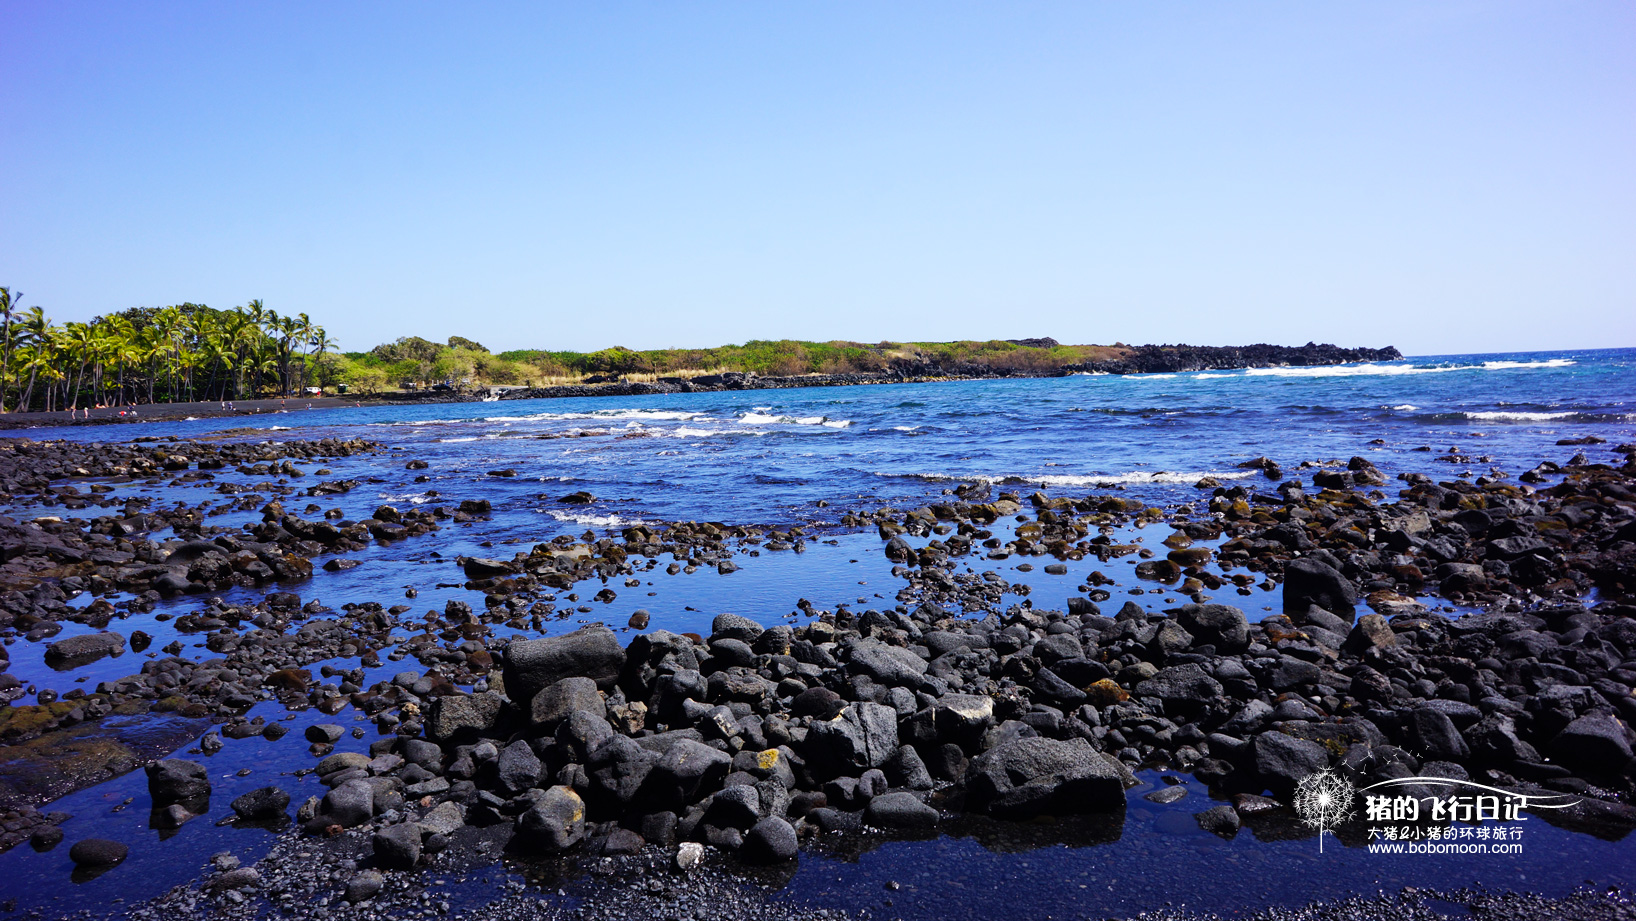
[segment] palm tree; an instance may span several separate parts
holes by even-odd
[[[29,308],[18,325],[23,329],[18,343],[28,350],[25,364],[30,373],[28,385],[19,403],[20,410],[26,411],[31,405],[34,388],[41,369],[49,364],[48,348],[53,327],[41,308],[37,306]]]
[[[15,313],[23,297],[22,292],[15,292],[7,287],[0,287],[0,413],[6,412],[5,403],[6,391],[10,384],[10,365],[17,343],[13,336]]]

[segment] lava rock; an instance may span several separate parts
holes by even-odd
[[[175,803],[190,804],[208,800],[211,788],[206,769],[200,764],[179,759],[166,759],[149,766],[146,770],[149,792],[155,807],[161,807]],[[193,809],[195,813],[204,809]]]
[[[1283,604],[1286,615],[1300,616],[1311,606],[1316,605],[1350,621],[1355,616],[1355,607],[1359,599],[1357,587],[1342,574],[1327,564],[1315,559],[1302,558],[1290,561],[1285,567],[1285,579],[1283,587]]]
[[[234,799],[230,805],[239,818],[249,821],[264,821],[272,819],[283,818],[290,803],[290,794],[275,786],[266,786],[242,795]]]
[[[603,689],[611,691],[625,663],[625,651],[614,634],[605,626],[599,624],[585,627],[563,636],[513,642],[506,648],[503,675],[505,687],[514,700],[531,702],[539,692],[564,678],[585,677],[592,679]]]
[[[103,868],[115,866],[123,861],[128,855],[128,846],[122,843],[106,839],[88,838],[75,843],[70,850],[69,857],[78,866],[92,868]]]

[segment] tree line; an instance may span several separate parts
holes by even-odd
[[[39,306],[22,307],[23,294],[0,286],[0,412],[68,410],[104,406],[167,402],[222,401],[293,394],[305,387],[310,368],[338,345],[304,313],[284,317],[254,299],[244,306],[222,311],[192,303],[156,308],[134,308],[81,322],[53,323]]]

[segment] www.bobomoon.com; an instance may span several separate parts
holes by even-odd
[[[1443,855],[1513,855],[1522,853],[1522,842],[1474,842],[1470,843],[1436,842],[1378,842],[1367,845],[1370,854]]]

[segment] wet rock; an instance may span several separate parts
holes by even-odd
[[[428,709],[425,730],[428,739],[438,743],[456,743],[473,741],[482,734],[494,729],[501,715],[504,702],[497,693],[479,693],[470,695],[450,694],[436,698]]]
[[[46,824],[36,829],[30,836],[30,844],[37,851],[49,851],[61,843],[65,836],[61,828],[54,824]]]
[[[971,760],[965,775],[965,786],[973,804],[998,817],[1026,819],[1039,814],[1116,811],[1125,805],[1122,771],[1082,739],[1063,741],[1041,738],[1026,738],[1004,743]]]
[[[149,792],[155,806],[160,807],[176,803],[188,804],[208,800],[212,788],[206,770],[202,765],[179,759],[167,759],[149,766],[146,770]]]
[[[1230,839],[1236,836],[1241,824],[1238,813],[1232,806],[1223,804],[1193,815],[1201,829],[1224,838]]]
[[[420,858],[422,849],[422,837],[420,828],[413,824],[401,824],[377,830],[372,837],[373,852],[379,865],[388,869],[412,869]]]
[[[1629,728],[1611,714],[1595,712],[1577,718],[1560,731],[1548,746],[1551,754],[1569,766],[1586,770],[1599,775],[1617,775],[1630,763],[1632,756]]]
[[[876,683],[887,686],[918,687],[927,670],[927,663],[916,654],[901,647],[891,646],[874,639],[863,639],[849,646],[848,667],[853,674],[865,674]]]
[[[1253,763],[1262,783],[1280,797],[1287,800],[1300,780],[1329,766],[1329,758],[1325,749],[1317,743],[1304,739],[1299,739],[1281,732],[1271,731],[1258,735],[1252,744]]]
[[[937,811],[909,792],[896,792],[873,797],[865,810],[866,821],[872,825],[888,828],[930,828],[938,824],[939,816]]]
[[[266,786],[237,797],[231,803],[231,807],[240,819],[251,821],[265,821],[282,818],[286,815],[290,800],[289,794],[276,786]]]
[[[364,870],[354,875],[348,882],[344,891],[344,898],[350,903],[356,904],[369,900],[381,892],[384,887],[385,880],[383,874],[375,870]]]
[[[70,850],[69,857],[78,866],[92,868],[105,868],[114,866],[122,862],[128,855],[128,846],[112,840],[97,838],[88,838],[75,843]]]
[[[1339,572],[1320,560],[1302,558],[1286,563],[1283,591],[1283,604],[1285,613],[1294,616],[1304,613],[1310,606],[1315,605],[1350,620],[1354,615],[1359,596],[1356,586]]]
[[[795,830],[786,819],[774,816],[762,819],[754,824],[745,835],[739,851],[739,858],[751,864],[771,864],[787,862],[796,858],[798,854],[798,842]]]
[[[125,638],[116,632],[104,632],[79,635],[58,641],[48,646],[45,652],[46,663],[54,667],[85,664],[108,655],[116,655],[125,648]]]
[[[355,827],[369,821],[374,815],[375,787],[366,780],[356,779],[343,783],[329,791],[323,798],[319,810],[320,817],[330,824],[335,824],[347,828]]]
[[[516,837],[519,845],[525,849],[550,853],[560,853],[568,850],[585,838],[585,806],[579,796],[569,787],[558,785],[550,788],[534,798],[532,805],[519,816],[516,823]]]
[[[897,714],[891,707],[870,703],[854,703],[833,719],[814,723],[809,729],[806,742],[811,757],[827,767],[831,773],[849,773],[882,766],[898,749]]]
[[[307,741],[318,744],[332,744],[340,740],[345,734],[343,727],[333,724],[315,724],[308,727],[303,734]]]
[[[1219,653],[1234,653],[1243,651],[1248,645],[1248,623],[1243,611],[1235,607],[1218,604],[1189,604],[1173,610],[1179,624],[1200,643],[1214,645]]]
[[[1440,710],[1430,707],[1422,707],[1410,712],[1407,724],[1410,744],[1415,753],[1424,760],[1463,761],[1469,757],[1469,748],[1449,716]]]

